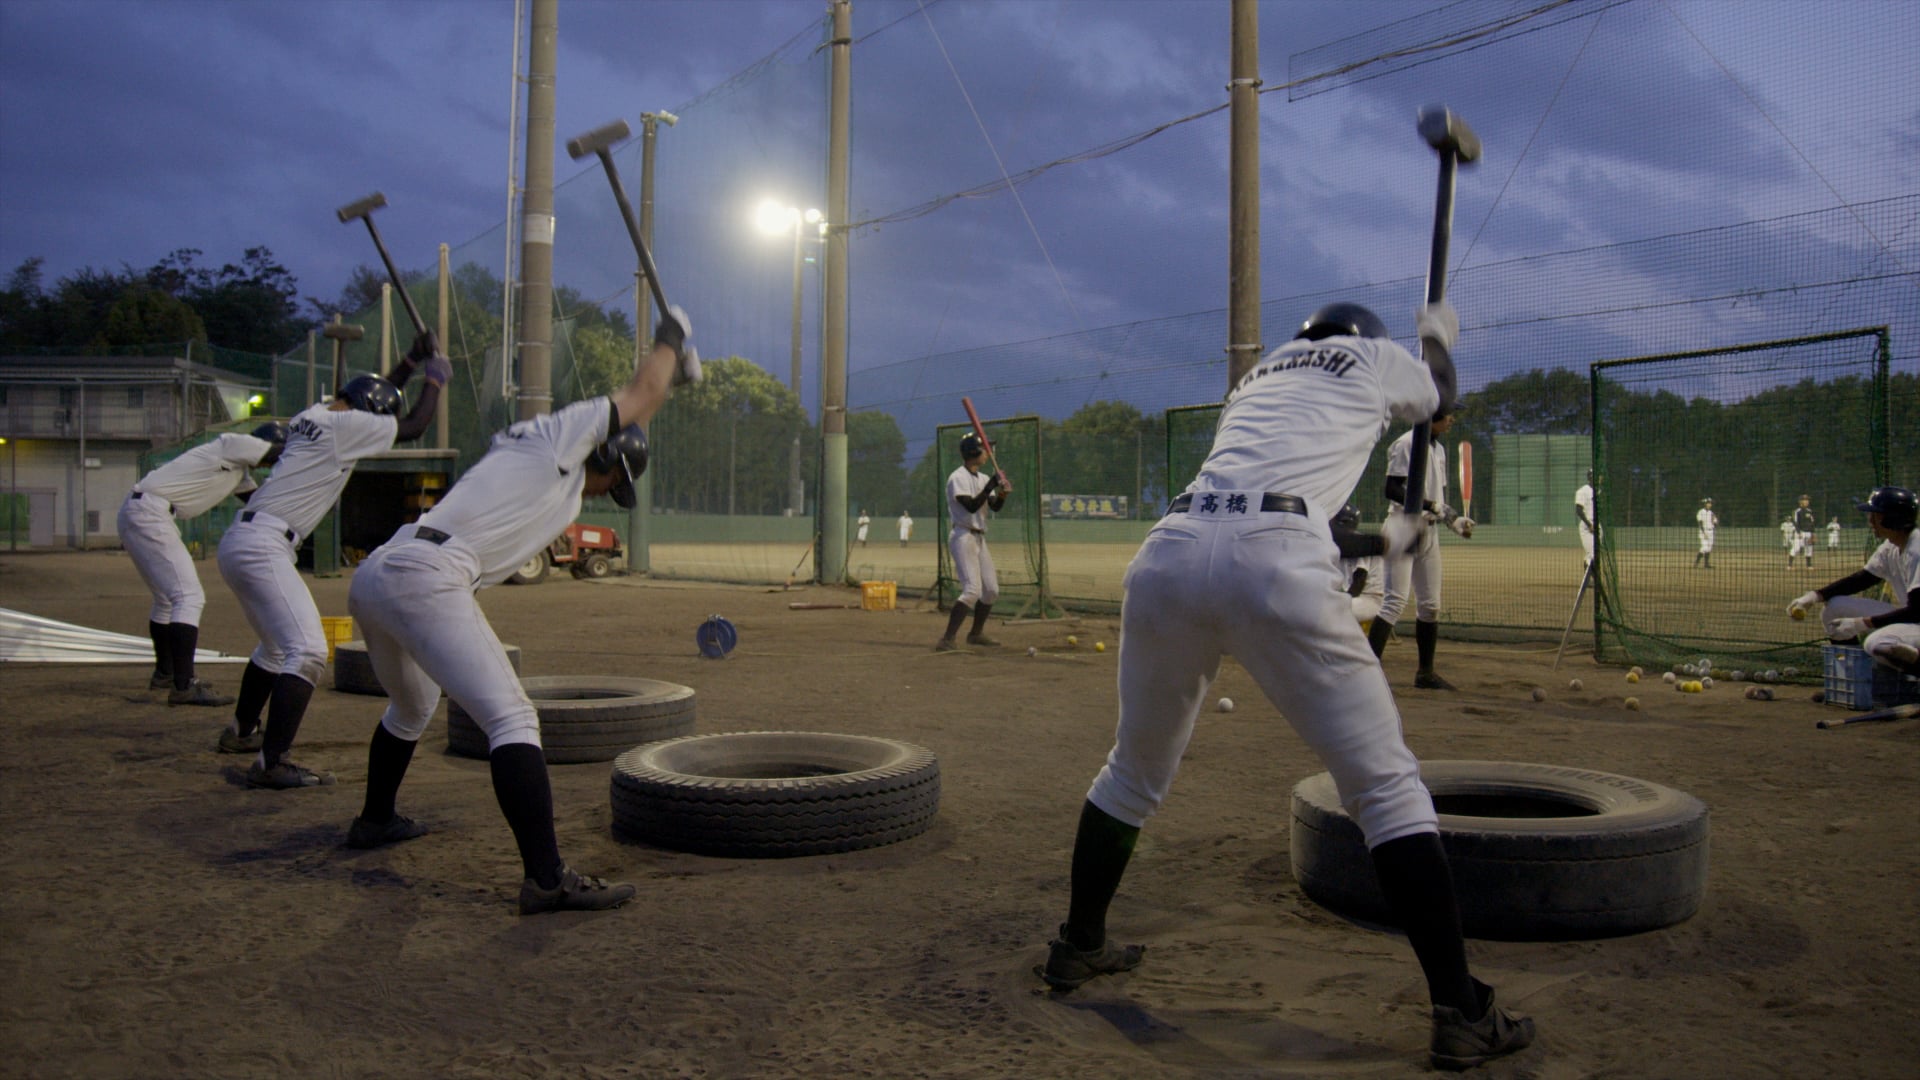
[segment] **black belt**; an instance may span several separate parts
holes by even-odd
[[[1261,497],[1260,512],[1285,512],[1304,516],[1308,515],[1307,505],[1303,499],[1292,495],[1273,493],[1266,493]],[[1193,501],[1193,493],[1189,492],[1175,497],[1169,505],[1168,513],[1186,513],[1191,509]]]
[[[145,493],[135,488],[130,494],[130,498],[136,500],[142,499]]]
[[[243,511],[239,516],[239,520],[244,523],[253,521],[258,515],[253,511]],[[284,530],[285,538],[291,543],[297,542],[297,534],[289,528]]]
[[[413,535],[416,539],[424,540],[435,545],[442,545],[451,539],[451,535],[430,527],[416,525],[415,531]]]

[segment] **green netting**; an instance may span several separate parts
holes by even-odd
[[[1854,505],[1875,485],[1886,481],[1889,456],[1887,409],[1889,339],[1882,327],[1789,340],[1595,363],[1592,367],[1597,521],[1601,527],[1594,621],[1598,654],[1604,659],[1662,666],[1703,655],[1728,668],[1797,666],[1808,678],[1820,673],[1819,626],[1783,617],[1791,598],[1856,570],[1877,544]],[[1816,524],[1812,554],[1792,556],[1783,527],[1803,494],[1809,496]],[[1707,497],[1719,519],[1710,556],[1702,556],[1696,514]],[[1837,541],[1830,540],[1829,521],[1842,525]]]
[[[1001,592],[994,609],[1003,618],[1045,618],[1059,613],[1049,590],[1045,520],[1040,492],[1045,474],[1039,419],[1031,416],[982,421],[998,467],[1005,472],[1014,491],[1001,510],[990,512],[988,540]],[[941,425],[935,434],[938,508],[933,524],[939,544],[934,596],[943,610],[959,596],[959,590],[946,540],[951,526],[945,495],[946,478],[964,463],[958,451],[961,438],[972,431],[970,423]]]

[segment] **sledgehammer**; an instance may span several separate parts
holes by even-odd
[[[663,317],[668,316],[668,305],[659,281],[657,269],[643,238],[637,220],[610,153],[610,147],[629,137],[631,133],[629,125],[623,120],[616,120],[572,139],[565,145],[570,157],[577,160],[591,153],[597,155],[607,177],[659,314]]]
[[[428,329],[418,312],[385,246],[371,215],[372,210],[387,206],[387,200],[382,192],[375,193],[337,209],[337,217],[342,224],[357,218],[363,220],[383,262],[388,272],[390,280],[399,294],[417,334],[426,334]]]

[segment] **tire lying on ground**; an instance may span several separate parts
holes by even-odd
[[[1709,828],[1707,806],[1685,792],[1624,776],[1553,765],[1476,761],[1424,761],[1421,776],[1433,795],[1466,935],[1477,939],[1564,940],[1622,935],[1672,925],[1695,914],[1705,894],[1708,872]],[[1321,773],[1297,784],[1292,793],[1291,854],[1294,877],[1309,897],[1338,913],[1394,926],[1358,825],[1342,810],[1330,773]]]
[[[618,836],[694,853],[740,857],[785,857],[842,852],[888,844],[920,834],[931,826],[940,802],[940,769],[933,751],[913,744],[883,738],[811,732],[747,732],[687,737],[638,747],[620,755],[614,762],[611,791],[614,831]]]
[[[336,645],[333,661],[333,688],[340,692],[386,696],[386,692],[379,682],[368,655],[364,641],[356,640]],[[515,672],[519,672],[521,665],[521,651],[518,645],[502,645]]]
[[[689,687],[653,679],[598,676],[531,676],[520,680],[538,713],[545,758],[551,764],[609,761],[638,744],[687,735],[695,729],[695,692]],[[459,703],[448,701],[448,750],[458,755],[485,759],[488,755],[488,737]]]

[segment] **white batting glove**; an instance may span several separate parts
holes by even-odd
[[[1381,527],[1380,533],[1385,543],[1388,557],[1397,557],[1410,553],[1419,542],[1425,527],[1424,514],[1410,514],[1398,510],[1389,512]]]
[[[1809,591],[1790,603],[1787,612],[1790,618],[1803,618],[1809,610],[1824,603],[1818,592]]]
[[[1448,526],[1459,536],[1463,539],[1470,539],[1475,525],[1472,519],[1463,515],[1457,515],[1447,522]]]
[[[1834,620],[1829,628],[1829,636],[1836,640],[1843,641],[1861,639],[1873,632],[1873,628],[1865,618],[1846,617]]]
[[[1417,333],[1422,338],[1436,340],[1451,351],[1457,339],[1459,324],[1457,313],[1448,301],[1442,300],[1436,303],[1424,305],[1417,315]]]

